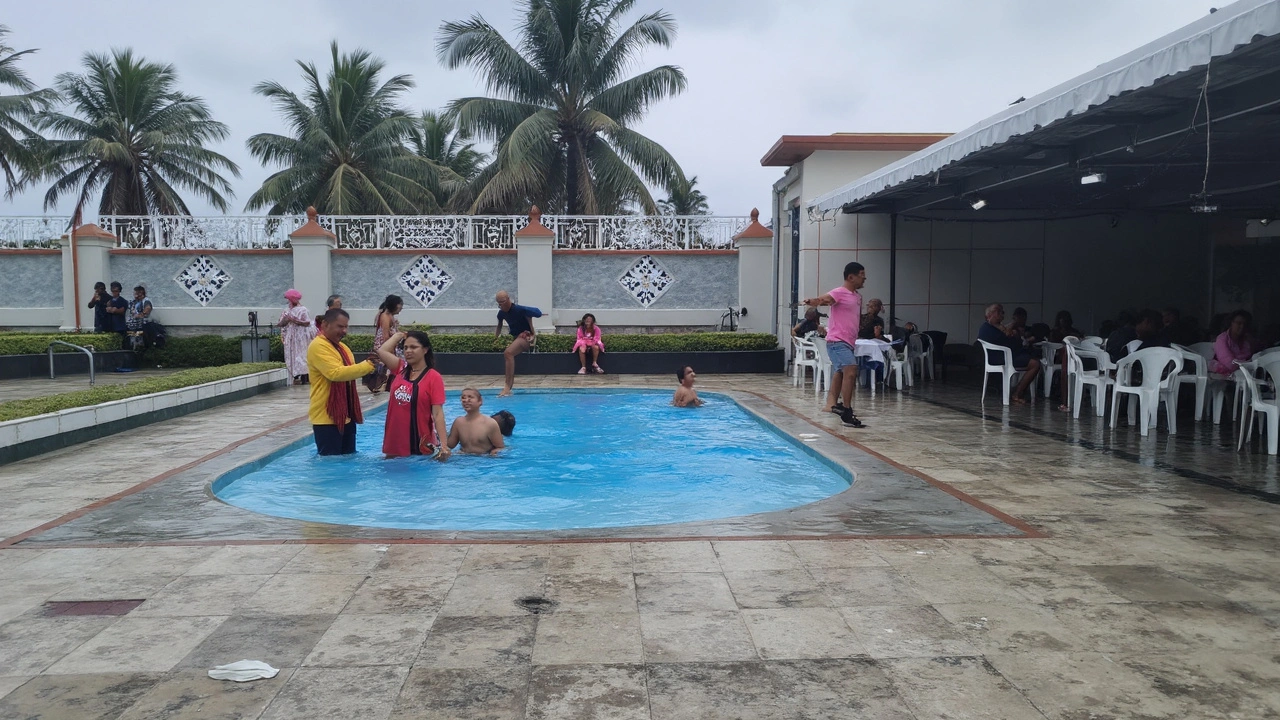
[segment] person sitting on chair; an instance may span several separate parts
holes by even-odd
[[[817,333],[819,337],[826,337],[826,328],[820,324],[820,318],[825,317],[825,315],[821,313],[815,308],[808,308],[805,313],[802,320],[793,327],[791,331],[792,337],[803,338],[811,333]]]
[[[858,339],[883,339],[885,320],[879,315],[883,309],[883,302],[876,297],[867,301],[867,312],[861,315]]]
[[[1032,384],[1040,372],[1040,361],[1031,356],[1028,350],[1024,347],[1023,342],[1015,327],[1006,328],[1001,325],[1004,319],[1004,309],[1001,304],[995,303],[986,307],[985,316],[986,320],[980,327],[978,333],[979,340],[1012,350],[1013,368],[1024,372],[1012,395],[1013,401],[1021,405],[1027,401],[1021,397]],[[993,365],[1003,365],[1004,360],[1002,354],[987,350],[987,362]]]

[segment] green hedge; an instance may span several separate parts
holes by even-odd
[[[607,352],[670,352],[771,350],[777,347],[774,335],[760,333],[709,332],[673,334],[605,334]],[[241,337],[202,336],[168,337],[165,349],[148,349],[141,358],[141,366],[182,367],[208,367],[234,364],[242,360]],[[25,335],[16,333],[0,334],[0,354],[44,353],[51,339],[62,339],[79,344],[93,344],[96,350],[119,350],[119,336],[112,334]],[[492,334],[433,334],[431,338],[435,353],[466,353],[501,352],[512,340],[506,334],[495,340]],[[568,352],[576,341],[573,334],[539,335],[538,347],[540,352]],[[355,353],[372,352],[372,335],[352,334],[344,340]],[[269,360],[283,363],[283,348],[279,336],[271,336]]]
[[[160,377],[153,377],[118,385],[110,385],[44,397],[16,400],[0,403],[0,422],[85,406],[208,383],[281,367],[280,363],[239,363],[228,365],[187,370]]]
[[[119,350],[121,346],[121,337],[114,333],[29,333],[7,332],[0,334],[0,355],[45,354],[51,341],[57,340],[83,346],[92,345],[95,351]],[[55,346],[55,352],[79,352],[71,348],[61,346]]]

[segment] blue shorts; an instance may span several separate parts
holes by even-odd
[[[844,368],[856,364],[853,347],[847,343],[842,341],[828,341],[827,346],[828,354],[832,363],[833,372],[839,372]]]

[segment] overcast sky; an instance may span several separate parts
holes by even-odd
[[[769,189],[784,169],[760,167],[760,159],[780,135],[843,132],[954,132],[1000,110],[1019,96],[1028,97],[1205,15],[1212,0],[794,0],[638,0],[639,11],[663,8],[674,14],[680,29],[672,50],[648,50],[640,67],[669,63],[682,66],[689,80],[686,93],[656,106],[638,129],[671,151],[688,175],[696,175],[716,214],[741,215],[756,205],[768,216]],[[411,73],[418,85],[405,101],[412,109],[439,108],[454,98],[483,93],[471,71],[443,69],[433,51],[439,24],[478,12],[514,41],[515,7],[513,0],[418,1],[261,0],[177,1],[0,0],[0,22],[10,27],[9,46],[39,49],[23,65],[37,83],[48,87],[57,73],[76,70],[84,52],[129,46],[148,59],[175,64],[182,90],[205,98],[216,118],[230,126],[231,137],[215,149],[231,157],[242,169],[232,204],[236,214],[269,172],[248,155],[244,142],[251,134],[284,130],[270,105],[250,90],[260,80],[273,79],[297,91],[302,85],[294,59],[310,60],[325,69],[329,41],[337,38],[343,51],[363,46],[385,60],[390,73]],[[5,203],[0,215],[42,215],[42,187]],[[194,214],[212,214],[211,208],[188,196]],[[70,199],[56,210],[69,213]]]

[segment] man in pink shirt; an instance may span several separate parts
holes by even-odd
[[[840,414],[843,424],[852,427],[863,427],[863,423],[852,413],[852,397],[857,378],[854,349],[860,326],[863,300],[857,291],[863,287],[866,281],[865,267],[858,262],[848,262],[843,271],[844,283],[821,297],[806,299],[803,304],[810,307],[830,306],[828,325],[826,338],[828,353],[832,363],[833,376],[824,411],[831,412],[838,395],[843,401],[843,409]]]

